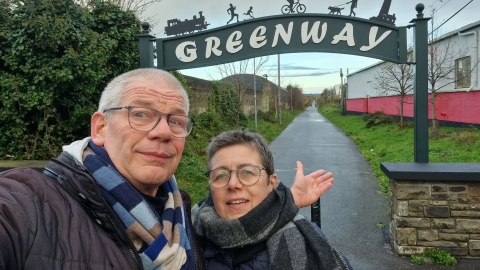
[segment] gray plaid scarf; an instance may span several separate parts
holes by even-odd
[[[304,216],[298,215],[298,209],[294,203],[290,190],[280,183],[278,187],[272,191],[262,203],[240,218],[232,220],[226,220],[219,217],[214,209],[211,195],[200,205],[194,220],[194,229],[201,239],[209,241],[221,249],[233,248],[254,247],[266,242],[271,269],[349,269],[341,256]]]

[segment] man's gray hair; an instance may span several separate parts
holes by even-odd
[[[211,140],[207,148],[207,158],[208,170],[211,170],[211,160],[215,153],[221,149],[225,147],[242,144],[247,144],[258,150],[260,155],[261,161],[268,175],[272,175],[274,172],[274,165],[273,156],[264,138],[260,134],[244,130],[230,130],[222,133]],[[236,155],[233,152],[232,155]]]
[[[189,99],[186,91],[180,82],[173,75],[166,71],[154,68],[140,68],[122,74],[114,78],[105,88],[102,93],[99,104],[98,111],[102,111],[108,108],[126,105],[129,104],[120,104],[123,94],[126,88],[129,85],[133,83],[139,83],[147,81],[163,80],[170,86],[175,89],[178,89],[185,101],[187,116],[189,111]]]

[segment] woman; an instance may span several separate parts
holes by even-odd
[[[194,228],[203,248],[207,269],[349,269],[349,263],[321,235],[321,230],[304,217],[300,215],[289,190],[281,183],[277,183],[277,176],[274,172],[274,164],[272,154],[263,138],[258,134],[241,130],[235,130],[222,133],[211,141],[207,151],[208,169],[207,175],[209,179],[210,193],[204,201],[200,203],[194,217]]]

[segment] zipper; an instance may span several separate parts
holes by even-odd
[[[343,258],[343,257],[332,245],[332,247],[334,251],[340,259],[340,260],[345,268],[346,269],[348,270],[349,268],[347,264]]]
[[[115,232],[126,245],[126,247],[134,260],[135,264],[137,267],[137,269],[143,270],[143,264],[138,260],[136,255],[135,253],[135,249],[133,248],[133,244],[130,239],[125,239],[124,235],[119,229],[111,216],[111,211],[109,211],[109,207],[105,208],[108,213],[106,213],[106,216],[109,222],[112,226]],[[97,193],[97,194],[101,194],[100,188],[99,184],[95,181],[94,180]]]
[[[195,246],[193,242],[193,240],[189,240],[193,243],[191,243],[193,254],[194,252],[194,258],[195,268],[196,270],[200,270],[200,265],[199,267],[200,262],[197,257],[196,247]]]
[[[121,239],[123,241],[130,245],[131,246],[127,246],[127,248],[130,254],[133,258],[138,269],[143,269],[143,265],[139,262],[135,253],[131,247],[132,246],[128,243],[130,242],[126,240],[121,232],[118,228],[109,213],[106,216],[108,220],[112,226],[115,232]]]

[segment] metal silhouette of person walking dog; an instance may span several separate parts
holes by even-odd
[[[287,14],[294,13],[295,11],[298,13],[305,13],[306,9],[306,7],[305,5],[300,3],[300,1],[298,0],[295,3],[294,0],[286,0],[290,3],[283,6],[282,6],[281,11],[283,14]]]
[[[352,13],[355,18],[356,14],[354,11],[355,8],[357,8],[357,4],[358,0],[353,0],[348,3],[351,3],[350,12],[349,16],[352,16]]]
[[[351,4],[350,8],[350,12],[349,16],[352,16],[352,13],[355,18],[356,14],[354,11],[355,7],[356,9],[357,7],[358,0],[351,0],[351,1],[338,5],[334,6],[330,6],[327,8],[331,11],[327,14],[330,14],[341,15],[341,10],[345,9],[344,8],[340,6],[343,6],[349,4]]]

